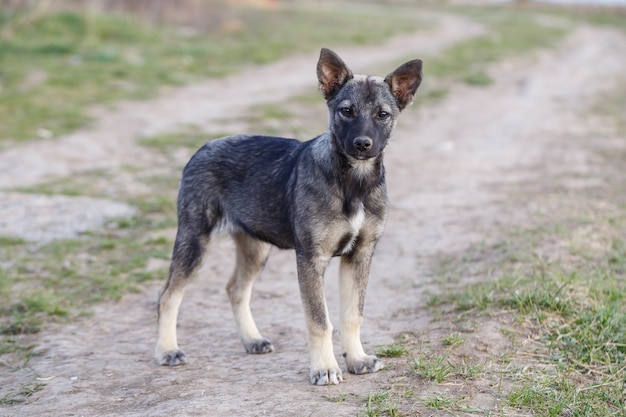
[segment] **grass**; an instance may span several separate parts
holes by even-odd
[[[425,406],[432,408],[443,410],[447,410],[456,405],[457,405],[457,401],[452,398],[442,394],[441,394],[430,397],[425,398],[422,400]]]
[[[6,394],[0,398],[0,404],[10,405],[17,404],[23,402],[27,398],[31,396],[35,393],[41,390],[45,387],[45,384],[40,383],[36,382],[36,383],[29,384],[21,386],[18,390],[11,391]]]
[[[366,402],[364,417],[379,417],[384,416],[395,417],[399,416],[398,408],[390,392],[384,391],[378,391],[378,392],[371,394],[367,397]]]
[[[380,357],[398,357],[405,356],[410,352],[405,346],[395,343],[387,346],[383,346],[376,350],[376,355]]]
[[[465,317],[492,317],[507,312],[513,316],[519,332],[531,332],[540,343],[540,349],[533,356],[552,368],[552,372],[542,371],[541,367],[509,370],[506,375],[515,383],[506,395],[507,406],[527,410],[537,415],[556,416],[604,416],[623,415],[626,409],[623,393],[626,388],[626,310],[623,303],[626,298],[626,258],[624,254],[626,227],[626,211],[621,218],[612,217],[608,220],[595,219],[592,234],[605,243],[606,250],[596,253],[581,247],[575,238],[580,227],[590,227],[585,220],[569,221],[567,227],[541,227],[515,236],[523,241],[513,245],[524,263],[506,261],[509,257],[504,256],[499,264],[489,264],[490,273],[499,275],[497,279],[469,286],[438,302],[451,304]],[[435,356],[428,361],[421,359],[418,363],[421,375],[438,382],[444,380],[451,371],[443,358]],[[532,253],[539,250],[548,253],[555,251],[554,242],[571,242],[568,250],[559,249],[559,254],[549,261]],[[599,242],[587,242],[593,246]]]
[[[429,355],[421,351],[418,356],[413,360],[412,368],[415,373],[422,378],[440,384],[453,374],[453,369],[446,355]]]
[[[451,349],[453,349],[461,345],[466,340],[458,333],[452,333],[444,338],[443,340],[442,338],[442,344],[447,347]]]
[[[335,10],[287,8],[272,10],[240,7],[230,8],[224,4],[226,19],[202,30],[184,31],[174,27],[158,27],[128,15],[97,14],[81,11],[49,11],[38,13],[25,9],[12,13],[0,10],[0,114],[0,143],[55,137],[84,126],[91,119],[85,109],[92,105],[101,105],[123,99],[140,99],[153,96],[162,86],[186,83],[205,77],[224,76],[246,65],[267,63],[295,52],[311,51],[327,44],[359,44],[379,41],[399,32],[415,30],[417,20],[381,10],[379,14],[354,12],[348,13]],[[227,22],[237,22],[236,27],[228,26]],[[380,13],[394,18],[381,19]]]
[[[136,216],[133,228],[113,225],[108,229],[88,234],[76,239],[59,240],[42,246],[11,239],[2,239],[3,243],[0,247],[0,263],[5,266],[0,270],[0,362],[6,370],[16,370],[25,366],[33,355],[37,334],[54,323],[64,323],[90,313],[93,303],[117,300],[127,293],[140,290],[146,281],[163,278],[166,274],[165,266],[170,254],[172,243],[170,239],[163,236],[154,236],[154,225],[160,225],[166,214],[143,211]],[[11,404],[22,401],[44,386],[29,382],[15,387],[5,387],[0,403]],[[163,259],[163,267],[149,267],[148,261]]]
[[[0,362],[6,370],[16,370],[26,366],[33,355],[38,333],[56,323],[62,324],[80,317],[89,314],[94,303],[117,300],[129,292],[140,291],[146,281],[164,278],[172,244],[171,239],[158,231],[175,224],[173,199],[158,196],[144,198],[135,217],[111,222],[105,229],[84,234],[78,238],[53,241],[44,245],[40,245],[13,238],[0,238],[0,306]],[[5,387],[0,393],[0,403],[13,404],[22,401],[44,386],[31,381]]]
[[[93,233],[78,239],[61,240],[39,247],[36,253],[31,253],[16,244],[8,251],[2,251],[1,259],[4,263],[13,254],[18,254],[12,267],[3,269],[3,279],[11,289],[3,292],[0,326],[0,334],[13,335],[38,333],[47,320],[57,321],[76,315],[76,311],[85,311],[95,302],[119,299],[124,293],[137,289],[137,285],[149,279],[162,278],[164,271],[146,271],[147,261],[152,258],[165,259],[169,257],[171,242],[166,239],[147,239],[141,236],[138,229],[112,229],[105,232]],[[28,256],[22,256],[19,252],[27,252]]]

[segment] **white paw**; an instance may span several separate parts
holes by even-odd
[[[333,369],[312,370],[310,376],[310,380],[311,384],[316,385],[336,385],[343,381],[341,369],[337,368]]]
[[[347,368],[350,373],[360,375],[358,374],[372,373],[376,372],[384,368],[384,364],[374,355],[366,355],[366,356],[353,360],[347,357],[346,358],[346,364]]]
[[[156,360],[159,365],[170,366],[175,366],[185,364],[187,361],[185,353],[182,350],[178,349],[177,350],[169,351],[156,355]]]
[[[247,353],[254,354],[262,354],[272,352],[275,350],[271,342],[267,339],[256,339],[258,340],[253,340],[249,342],[243,342],[245,348]]]

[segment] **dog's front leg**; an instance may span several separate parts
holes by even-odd
[[[363,310],[371,258],[373,252],[374,244],[366,246],[358,246],[351,254],[342,256],[340,267],[340,293],[341,315],[341,337],[343,353],[348,371],[354,374],[374,373],[383,368],[383,364],[375,355],[367,355],[362,346],[360,338],[360,329],[363,319]]]
[[[329,261],[329,257],[313,256],[297,251],[297,258],[298,276],[301,296],[304,308],[308,332],[308,340],[311,361],[310,376],[310,382],[315,385],[322,385],[337,384],[342,381],[342,373],[334,355],[332,343],[332,334],[333,326],[329,319],[324,290],[324,273]]]

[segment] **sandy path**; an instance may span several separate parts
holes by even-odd
[[[570,149],[581,162],[574,167],[555,165],[564,158],[551,152],[553,142],[567,140],[567,132],[576,128],[577,118],[589,105],[589,99],[626,71],[626,39],[614,31],[579,27],[554,51],[542,53],[534,59],[517,59],[493,67],[494,84],[487,88],[457,87],[443,103],[404,115],[385,159],[392,203],[389,222],[374,259],[362,335],[366,349],[391,342],[395,333],[408,330],[425,335],[431,330],[428,314],[421,306],[430,284],[425,266],[435,253],[458,250],[497,234],[499,222],[519,221],[524,211],[506,204],[505,197],[494,185],[514,183],[533,178],[547,165],[556,170],[584,169],[584,149]],[[357,377],[350,375],[337,387],[314,387],[307,384],[308,356],[292,252],[273,251],[265,272],[257,284],[252,306],[260,329],[273,341],[277,352],[260,356],[246,355],[237,338],[236,329],[223,288],[232,267],[228,240],[216,241],[199,277],[190,287],[180,315],[179,338],[192,363],[180,368],[155,367],[151,357],[155,335],[155,301],[160,284],[152,284],[144,294],[128,295],[120,303],[97,306],[93,317],[44,336],[42,343],[47,353],[31,362],[33,373],[48,380],[46,388],[18,407],[0,409],[0,415],[251,416],[353,416],[363,408],[363,397],[383,386],[395,370]],[[407,50],[423,52],[435,43],[446,44],[438,37],[419,35],[403,44],[398,38],[398,54],[406,55]],[[136,104],[141,113],[129,117],[128,139],[140,132],[153,103]],[[338,321],[335,262],[328,273],[327,294],[332,319]],[[310,83],[312,57],[299,57],[275,65],[290,65]],[[211,87],[204,96],[191,89],[187,90],[207,112],[221,107],[211,103]],[[64,175],[81,166],[60,161],[52,175]],[[157,128],[166,128],[187,121],[183,112]],[[345,60],[355,68],[363,65],[358,56],[345,53]],[[347,395],[342,403],[328,402],[323,396]],[[40,180],[38,175],[20,177],[24,184]],[[251,72],[246,75],[258,81],[260,74]],[[182,90],[168,98],[181,100]],[[167,108],[167,98],[155,102]],[[103,144],[102,152],[116,153]],[[240,88],[228,82],[226,88]],[[284,87],[285,79],[276,82]]]

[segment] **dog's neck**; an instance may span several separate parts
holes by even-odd
[[[344,210],[349,217],[352,214],[360,207],[367,195],[379,187],[384,184],[384,176],[383,153],[367,160],[359,160],[343,153],[337,150],[334,155],[339,169],[340,174],[337,179],[343,191],[344,199]]]

